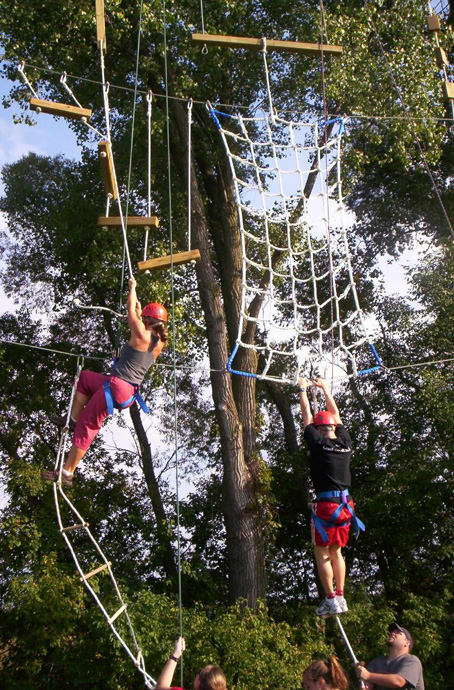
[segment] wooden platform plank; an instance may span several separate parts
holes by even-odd
[[[450,101],[450,100],[454,100],[454,82],[443,81],[443,93],[445,100]]]
[[[96,19],[97,39],[98,45],[101,40],[102,42],[103,51],[105,54],[107,50],[106,41],[105,21],[104,4],[104,0],[96,0]]]
[[[110,561],[107,566],[107,564],[104,564],[96,568],[85,575],[84,574],[84,578],[82,578],[81,576],[80,580],[83,581],[83,579],[88,579],[108,568],[109,564],[110,567],[111,563]]]
[[[267,51],[286,51],[296,53],[302,53],[308,55],[320,55],[323,49],[323,55],[341,56],[342,52],[342,46],[336,46],[297,42],[267,39],[266,44]],[[204,34],[198,34],[192,34],[192,43],[210,45],[219,47],[244,48],[258,51],[262,49],[262,40],[259,38],[254,38]]]
[[[113,616],[108,619],[109,624],[111,624],[126,610],[127,606],[127,604],[123,604],[117,611]]]
[[[146,271],[158,270],[162,270],[170,268],[173,262],[173,266],[184,264],[193,261],[199,261],[201,257],[199,249],[174,254],[147,260],[148,261],[138,262],[138,269],[140,274]]]
[[[48,114],[65,117],[65,118],[79,120],[85,119],[89,122],[92,114],[91,110],[68,104],[58,103],[35,98],[31,98],[29,104],[31,110]]]
[[[432,32],[438,32],[441,30],[441,26],[440,21],[438,15],[434,14],[435,15],[427,15],[427,22],[428,30]]]
[[[85,523],[76,524],[65,527],[61,529],[60,530],[61,533],[64,533],[72,531],[79,529],[82,529],[89,526],[89,522],[85,522]]]
[[[112,199],[116,199],[117,198],[115,189],[114,180],[111,147],[110,142],[106,141],[102,141],[98,143],[98,153],[104,185],[106,193],[111,195]]]
[[[441,70],[444,66],[448,65],[448,59],[445,50],[441,47],[437,46],[436,48],[435,46],[435,56],[437,65]]]
[[[159,219],[155,216],[148,217],[136,216],[128,216],[127,223],[128,227],[149,227],[158,228],[159,224]],[[98,217],[97,227],[121,227],[121,221],[120,217],[104,217]]]

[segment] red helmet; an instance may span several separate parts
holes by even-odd
[[[144,317],[151,317],[163,322],[167,322],[167,312],[164,306],[158,303],[150,303],[142,309],[141,316]]]
[[[328,425],[336,425],[337,423],[335,418],[333,414],[327,411],[319,411],[313,418],[313,423],[315,426]]]

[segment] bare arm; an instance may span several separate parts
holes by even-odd
[[[166,663],[157,681],[155,690],[170,690],[177,663],[173,658],[169,658]],[[181,656],[185,648],[185,639],[180,636],[174,645],[172,656],[178,660]]]
[[[298,379],[298,386],[300,390],[300,404],[304,427],[305,427],[312,423],[313,419],[307,394],[307,388],[310,382],[306,378],[302,377]]]
[[[137,299],[136,288],[136,282],[134,278],[129,278],[129,289],[130,289],[127,302],[128,322],[131,332],[131,336],[136,338],[143,339],[146,333],[146,329],[140,317],[141,310],[140,303]]]
[[[356,676],[366,682],[366,687],[374,687],[375,685],[379,685],[383,687],[393,689],[405,687],[407,681],[401,675],[393,673],[375,673],[369,672],[363,665],[358,665],[356,668]]]
[[[334,416],[336,420],[336,424],[342,424],[339,411],[329,388],[327,381],[324,379],[319,377],[313,381],[314,385],[322,389],[325,397],[327,410],[329,412]]]

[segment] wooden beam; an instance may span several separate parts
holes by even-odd
[[[108,562],[108,564],[104,564],[96,568],[83,576],[85,577],[80,577],[80,581],[83,581],[83,578],[88,579],[101,572],[108,568],[108,566],[111,566],[111,562]]]
[[[201,258],[200,251],[196,249],[189,251],[174,254],[147,260],[148,261],[138,262],[138,267],[139,273],[144,273],[145,271],[160,270],[171,268],[171,265],[179,265],[194,261],[199,261]]]
[[[129,216],[127,219],[127,227],[149,227],[158,228],[159,224],[159,219],[155,216],[147,217]],[[121,221],[120,217],[105,217],[99,216],[97,224],[98,227],[121,227]]]
[[[445,100],[449,101],[454,100],[454,82],[443,81],[443,93]]]
[[[266,41],[266,47],[268,51],[287,51],[295,53],[302,53],[308,55],[321,55],[322,49],[324,55],[340,56],[342,53],[342,46],[336,46],[268,39]],[[192,39],[193,43],[224,47],[237,48],[243,48],[260,51],[263,47],[261,38],[253,38],[230,36],[203,34],[192,34]]]
[[[71,119],[81,120],[84,119],[89,122],[92,114],[91,110],[72,105],[48,101],[35,98],[30,98],[30,109],[37,112],[41,112],[58,116],[62,116]]]
[[[107,49],[106,42],[105,21],[104,4],[104,0],[96,0],[96,21],[97,37],[98,47],[101,40],[102,42],[103,51],[105,54]]]
[[[115,189],[111,148],[110,142],[106,141],[102,141],[98,143],[98,153],[104,185],[105,187],[106,195],[110,194],[112,199],[116,199],[117,198]]]
[[[427,15],[427,22],[428,30],[432,32],[438,32],[441,30],[441,26],[440,21],[438,15],[434,14],[435,15]]]
[[[435,46],[435,53],[436,63],[441,70],[444,66],[448,65],[448,61],[447,56],[445,50],[441,47],[437,46],[436,48]]]

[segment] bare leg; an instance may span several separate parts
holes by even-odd
[[[337,590],[343,590],[344,588],[346,572],[346,568],[340,545],[333,544],[329,546],[329,552],[331,559],[332,567],[334,574],[336,585]]]
[[[326,595],[332,594],[334,592],[333,583],[334,574],[330,556],[330,547],[326,546],[314,546],[315,555],[318,573]]]
[[[73,420],[77,421],[83,409],[89,400],[89,396],[86,395],[78,391],[76,391],[71,410],[71,416]]]
[[[65,470],[70,473],[74,473],[77,466],[84,456],[86,451],[79,448],[73,445],[72,445],[66,461],[64,467]]]

